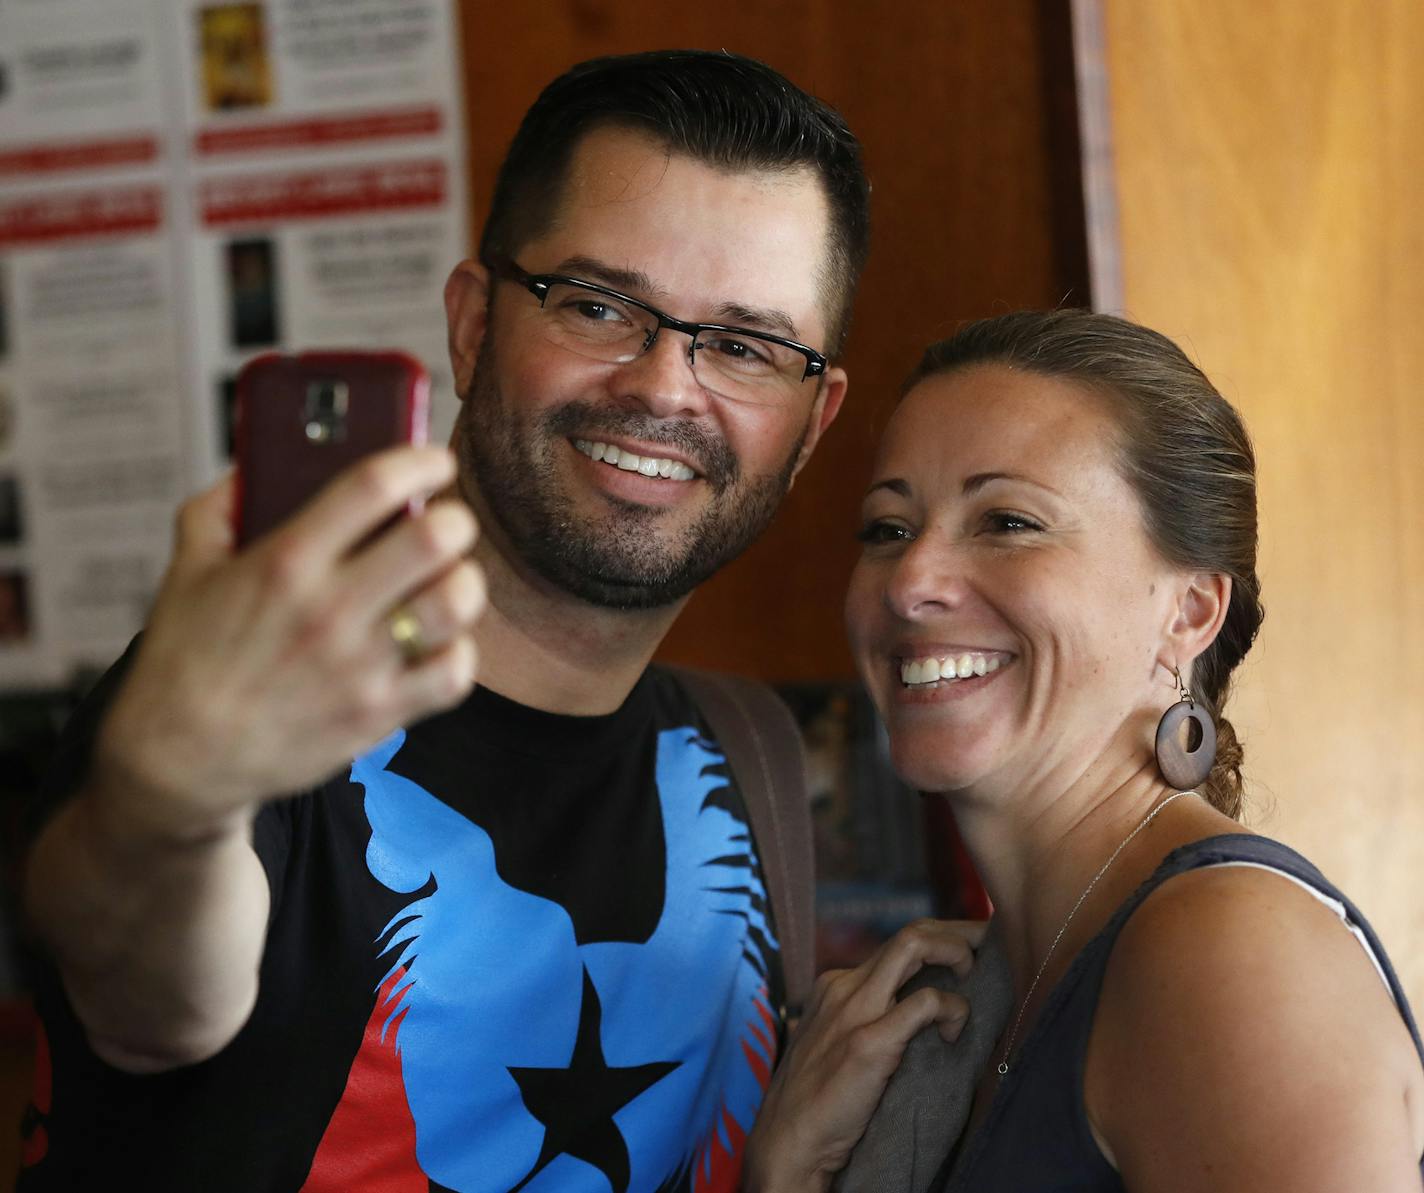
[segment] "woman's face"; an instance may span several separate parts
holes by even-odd
[[[920,790],[1009,790],[1047,778],[1069,783],[1122,742],[1145,762],[1153,725],[1171,699],[1169,676],[1159,664],[1183,579],[1161,559],[1146,536],[1137,499],[1115,464],[1116,428],[1103,398],[1074,382],[983,364],[923,381],[905,397],[887,427],[863,509],[862,550],[846,600],[849,635],[859,669],[889,730],[895,769]]]

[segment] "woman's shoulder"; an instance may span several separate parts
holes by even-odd
[[[1364,986],[1388,999],[1387,985],[1351,927],[1353,921],[1344,896],[1304,857],[1273,839],[1246,832],[1207,837],[1181,846],[1167,856],[1138,905],[1127,918],[1114,945],[1105,980],[1131,994],[1167,979],[1195,1004],[1263,1000],[1273,993],[1285,996],[1308,978],[1312,990],[1342,993]]]
[[[1106,968],[1089,1047],[1084,1089],[1093,1126],[1122,1168],[1144,1158],[1124,1156],[1123,1147],[1166,1146],[1174,1132],[1196,1139],[1216,1138],[1212,1159],[1228,1169],[1244,1160],[1217,1134],[1227,1123],[1305,1180],[1316,1149],[1287,1143],[1302,1131],[1317,1133],[1322,1155],[1344,1141],[1370,1139],[1386,1150],[1402,1147],[1417,1157],[1424,1127],[1417,1104],[1424,1082],[1414,1041],[1388,984],[1332,900],[1338,894],[1304,858],[1268,840],[1244,834],[1189,843],[1169,855],[1150,890],[1123,925]],[[1378,1121],[1352,1121],[1366,1112]]]

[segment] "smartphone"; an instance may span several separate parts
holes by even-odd
[[[238,484],[235,518],[236,544],[245,545],[290,517],[336,475],[366,455],[396,445],[425,443],[428,429],[430,381],[427,371],[414,357],[399,352],[315,351],[296,354],[267,353],[248,361],[236,378],[235,444]]]

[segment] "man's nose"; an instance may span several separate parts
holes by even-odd
[[[655,417],[696,416],[707,412],[711,397],[699,382],[693,367],[691,337],[669,328],[662,328],[657,333],[651,345],[619,368],[612,380],[618,397],[639,403]]]

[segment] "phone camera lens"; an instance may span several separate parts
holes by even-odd
[[[312,443],[326,443],[339,441],[345,438],[346,419],[349,397],[349,388],[344,381],[331,379],[313,381],[307,386],[304,416],[305,435]]]

